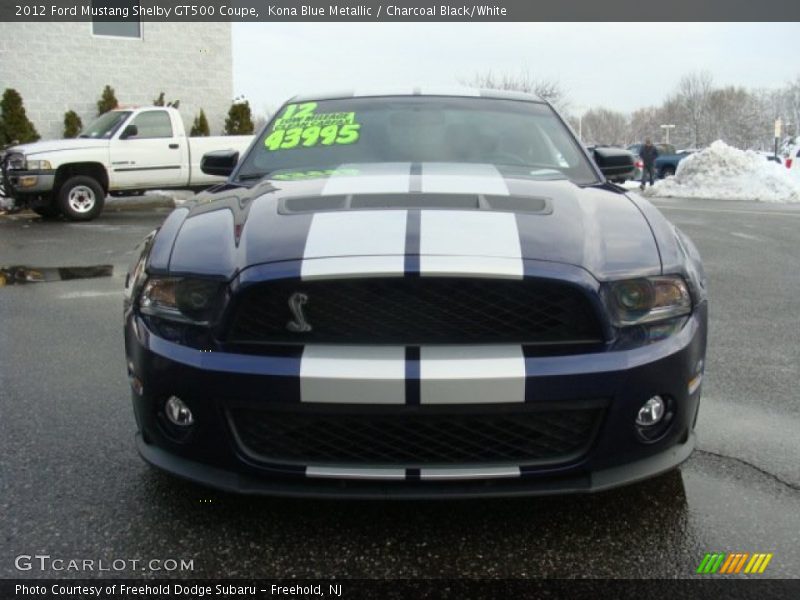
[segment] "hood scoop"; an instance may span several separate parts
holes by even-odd
[[[545,197],[512,195],[512,196],[474,194],[407,193],[405,194],[356,194],[289,197],[280,200],[278,210],[279,214],[299,214],[320,212],[360,210],[397,209],[438,209],[461,210],[483,210],[499,212],[508,212],[549,215],[553,211],[551,199]]]

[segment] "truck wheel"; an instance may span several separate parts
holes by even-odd
[[[58,192],[58,205],[66,218],[72,221],[89,221],[98,216],[102,210],[105,198],[105,194],[99,183],[91,177],[85,176],[73,176],[63,183]]]

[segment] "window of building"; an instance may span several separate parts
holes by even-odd
[[[94,35],[133,38],[141,38],[141,23],[138,21],[124,21],[120,22],[100,21],[93,21],[92,26],[92,31]]]
[[[92,34],[100,36],[107,36],[129,38],[141,38],[141,22],[139,17],[132,14],[132,7],[134,3],[130,0],[92,0],[92,9],[99,12],[92,20]],[[108,20],[114,18],[119,18],[125,20]]]
[[[173,136],[172,127],[170,118],[167,112],[163,110],[141,112],[131,123],[137,127],[137,135],[130,139],[159,138],[169,138]]]

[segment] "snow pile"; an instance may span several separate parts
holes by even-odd
[[[684,159],[679,163],[675,176],[659,181],[645,193],[649,196],[738,200],[753,200],[780,203],[800,202],[800,181],[794,178],[786,167],[752,151],[743,151],[729,146],[721,141],[716,141],[707,148]]]

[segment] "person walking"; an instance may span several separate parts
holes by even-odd
[[[642,172],[642,176],[640,188],[641,190],[645,189],[646,182],[649,176],[650,187],[654,184],[655,176],[655,161],[658,156],[658,150],[652,143],[651,138],[646,138],[643,147],[641,148],[640,155],[643,165]]]

